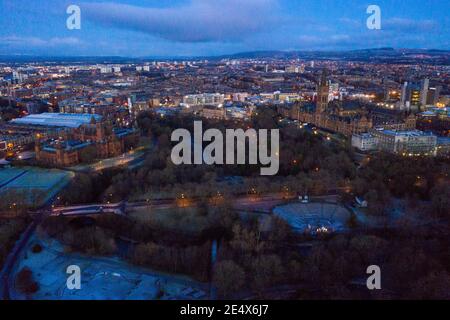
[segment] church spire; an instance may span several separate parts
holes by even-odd
[[[320,86],[326,86],[327,84],[327,70],[325,67],[322,71],[321,77],[320,80]]]
[[[329,88],[327,81],[327,73],[326,69],[323,69],[323,70],[319,84],[317,88],[317,98],[316,109],[316,113],[320,114],[325,112],[328,106],[328,102]]]

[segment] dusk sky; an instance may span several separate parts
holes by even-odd
[[[63,55],[115,55],[135,57],[144,56],[185,56],[216,55],[259,50],[340,50],[381,47],[450,49],[450,0],[444,0],[226,0],[115,0],[101,1],[29,0],[0,0],[0,54],[24,54],[58,56]],[[66,26],[67,8],[71,3],[81,7],[81,30],[68,30]],[[366,26],[367,15],[366,10],[371,3],[381,7],[381,30],[369,30]]]

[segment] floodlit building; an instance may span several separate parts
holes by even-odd
[[[137,133],[131,129],[125,129],[113,128],[112,123],[97,117],[97,119],[91,116],[90,123],[84,123],[70,131],[66,131],[64,135],[55,141],[55,140],[41,142],[38,138],[35,144],[36,159],[40,162],[58,166],[68,166],[75,165],[82,162],[89,157],[100,158],[105,158],[118,156],[137,143],[138,139]]]
[[[401,106],[407,109],[413,106],[417,107],[426,105],[428,101],[429,91],[429,79],[424,79],[419,83],[409,82],[405,82],[402,87],[401,96]],[[439,95],[439,92],[436,93]],[[434,94],[433,97],[434,100]]]
[[[329,95],[330,89],[325,69],[317,87],[317,99],[314,106],[299,104],[294,105],[292,108],[280,108],[279,112],[287,117],[308,123],[312,123],[318,127],[337,132],[349,137],[353,134],[367,132],[373,125],[372,120],[368,118],[364,110],[359,110],[352,115],[348,115],[342,110],[337,111],[333,110],[329,107]]]
[[[68,166],[75,165],[81,162],[86,158],[84,156],[89,150],[94,158],[105,158],[119,155],[126,151],[129,147],[135,145],[138,139],[137,133],[131,129],[114,128],[111,122],[99,115],[93,114],[74,114],[44,113],[42,114],[30,115],[25,117],[12,120],[11,123],[24,129],[28,127],[33,128],[41,128],[40,133],[30,137],[35,143],[36,160],[42,163],[58,166]],[[53,133],[52,135],[45,135],[41,133],[47,131]]]
[[[58,138],[63,132],[77,128],[82,125],[90,122],[93,116],[97,121],[99,116],[95,115],[69,114],[47,113],[40,114],[35,114],[20,118],[13,119],[7,123],[0,126],[0,142],[2,142],[0,146],[6,145],[8,150],[15,150],[26,145],[33,144],[36,139]]]
[[[200,113],[202,117],[209,119],[226,119],[227,117],[226,109],[223,107],[219,107],[205,106],[201,109]]]

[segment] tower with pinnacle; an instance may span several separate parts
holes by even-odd
[[[324,69],[321,76],[317,89],[317,98],[316,109],[316,113],[321,114],[325,113],[327,109],[328,104],[329,88],[326,69]]]

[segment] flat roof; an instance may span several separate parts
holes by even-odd
[[[427,132],[416,130],[403,131],[387,130],[382,130],[381,132],[385,134],[396,136],[407,136],[412,137],[429,136],[433,136],[433,134],[429,132]]]
[[[96,121],[100,121],[103,118],[99,115],[95,114],[81,114],[59,113],[43,113],[41,114],[34,114],[26,116],[21,118],[17,118],[10,121],[10,123],[16,124],[27,125],[36,125],[52,127],[58,127],[77,128],[82,125],[89,124],[93,117]]]
[[[438,137],[437,139],[438,145],[450,145],[450,137]]]
[[[83,148],[92,144],[91,142],[86,142],[74,140],[69,140],[61,143],[62,148],[66,150],[74,150]],[[44,145],[43,150],[49,152],[56,152],[57,148],[55,142],[54,144],[50,144]]]
[[[366,138],[374,138],[373,134],[368,132],[362,132],[364,133],[354,134],[352,135],[357,136],[358,136]]]

